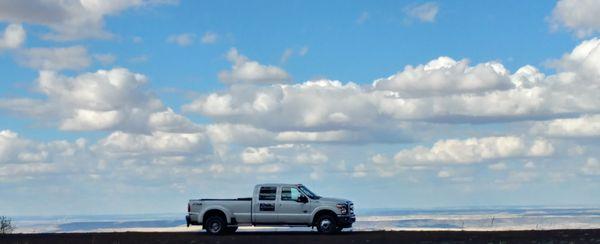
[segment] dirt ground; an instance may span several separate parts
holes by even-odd
[[[0,243],[116,243],[218,243],[222,244],[231,243],[258,243],[262,244],[277,243],[325,243],[329,244],[340,243],[472,243],[600,243],[600,228],[591,230],[559,230],[537,231],[486,231],[482,232],[476,231],[385,231],[363,232],[347,232],[331,235],[325,235],[312,232],[245,232],[221,236],[212,236],[202,232],[133,232],[111,233],[70,233],[48,234],[22,234],[0,235]]]

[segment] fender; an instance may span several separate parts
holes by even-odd
[[[323,210],[326,210],[331,211],[337,215],[338,214],[338,209],[334,207],[326,205],[322,206],[320,206],[315,208],[312,212],[311,215],[310,223],[312,223],[313,222],[315,217],[317,213]]]
[[[225,216],[227,224],[231,224],[231,219],[233,215],[227,208],[221,205],[213,205],[208,208],[204,209],[199,213],[198,218],[198,222],[201,223],[204,218],[205,213],[212,210],[219,210],[225,214]]]

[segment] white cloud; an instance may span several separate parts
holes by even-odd
[[[437,177],[442,178],[448,178],[452,176],[452,173],[450,171],[446,170],[440,170],[442,171],[438,171],[437,176]]]
[[[205,44],[213,44],[217,42],[219,36],[216,33],[208,31],[209,32],[205,32],[201,38],[201,42]]]
[[[549,121],[543,122],[538,122],[532,127],[532,132],[554,137],[596,137],[600,136],[600,115],[585,115],[578,118],[562,119],[557,119]]]
[[[237,49],[231,48],[227,54],[227,58],[232,64],[232,69],[229,71],[221,71],[219,74],[219,78],[222,82],[231,84],[236,83],[251,83],[260,84],[279,83],[288,81],[291,79],[287,72],[278,67],[270,65],[264,65],[252,60],[250,60],[246,57],[238,53]]]
[[[20,180],[31,179],[30,177],[38,175],[44,175],[56,172],[66,172],[78,170],[75,167],[88,166],[85,162],[78,165],[71,165],[71,161],[65,159],[70,158],[77,158],[78,155],[86,151],[86,143],[84,139],[79,139],[73,143],[65,141],[38,142],[23,138],[16,133],[9,130],[2,130],[0,133],[0,182],[8,180]]]
[[[167,108],[166,110],[155,112],[149,115],[148,122],[148,126],[153,130],[167,132],[181,132],[186,133],[197,132],[201,130],[201,128],[186,117],[176,113],[170,108]]]
[[[553,154],[554,152],[554,148],[553,144],[545,139],[539,138],[535,140],[534,139],[533,143],[530,148],[528,154],[528,156],[538,157],[549,156]]]
[[[308,45],[303,47],[298,50],[298,55],[300,56],[304,56],[308,53],[309,49]]]
[[[178,34],[169,36],[166,41],[169,43],[177,44],[178,45],[183,47],[192,45],[194,42],[196,38],[196,35],[192,33],[181,33],[183,34]]]
[[[280,62],[283,63],[287,62],[288,60],[294,53],[293,49],[289,48],[285,49],[280,59]]]
[[[381,90],[386,90],[398,92],[403,97],[407,97],[437,95],[443,95],[457,93],[471,93],[498,90],[506,90],[515,87],[509,78],[509,73],[502,64],[495,62],[489,62],[470,67],[467,60],[456,61],[448,57],[440,57],[424,65],[420,65],[416,67],[408,66],[403,71],[384,79],[379,79],[374,82],[374,88]]]
[[[66,69],[73,70],[79,70],[88,67],[91,63],[91,59],[85,47],[81,46],[71,46],[73,47],[53,48],[33,48],[21,50],[17,55],[17,60],[20,64],[34,69],[43,70],[62,70]]]
[[[295,158],[295,162],[302,164],[322,164],[328,161],[329,160],[328,156],[324,154],[324,153],[314,149],[310,148],[307,149],[309,150],[299,152],[296,156]]]
[[[112,155],[122,156],[141,155],[152,155],[163,154],[170,155],[191,154],[205,152],[210,148],[208,141],[204,133],[181,133],[155,132],[149,135],[143,134],[134,134],[117,131],[112,133],[107,137],[100,140],[94,145],[93,150],[100,153],[106,153]]]
[[[438,141],[430,148],[419,146],[409,149],[402,150],[394,156],[394,160],[401,165],[422,165],[445,164],[469,164],[481,162],[489,160],[523,157],[528,157],[549,156],[553,151],[552,147],[548,142],[541,140],[536,140],[532,142],[528,142],[520,137],[510,136],[505,136],[501,137],[494,137],[472,138],[462,140],[452,139]]]
[[[586,175],[600,175],[600,162],[595,158],[588,158],[586,162],[581,169],[582,173]]]
[[[597,82],[600,78],[600,41],[594,39],[580,43],[573,51],[554,63],[560,72],[547,76],[531,65],[524,66],[512,74],[499,63],[491,62],[469,66],[466,61],[457,61],[444,57],[433,60],[426,65],[412,66],[388,78],[375,80],[371,86],[361,86],[351,82],[345,83],[333,80],[314,80],[296,84],[273,84],[269,86],[231,86],[223,92],[212,93],[199,98],[183,106],[184,111],[199,113],[222,122],[248,124],[273,131],[297,131],[296,135],[310,136],[323,135],[316,132],[352,129],[362,138],[381,140],[376,134],[379,128],[417,121],[440,123],[470,123],[536,120],[562,117],[566,114],[597,113],[600,105],[600,96],[596,96],[600,86]],[[281,135],[285,137],[291,136],[292,132]]]
[[[367,176],[367,171],[366,173],[367,168],[366,165],[361,163],[353,167],[353,171],[352,176],[355,177],[359,178]]]
[[[209,171],[213,173],[220,174],[224,172],[225,170],[225,166],[222,164],[213,164],[209,167]]]
[[[257,168],[256,172],[263,174],[271,174],[280,172],[285,168],[280,164],[269,164],[267,165],[262,165]]]
[[[433,2],[426,2],[426,3],[415,5],[410,6],[405,8],[404,11],[408,16],[416,19],[422,22],[435,22],[436,17],[439,11],[439,7],[437,3]]]
[[[0,51],[3,49],[14,49],[19,47],[25,42],[26,38],[26,32],[23,27],[19,24],[10,24],[5,28],[4,32],[0,37]]]
[[[103,65],[109,65],[115,62],[117,58],[114,54],[108,53],[104,53],[106,54],[95,54],[93,55],[94,59],[95,59]]]
[[[242,152],[241,157],[243,162],[249,164],[260,164],[270,162],[274,160],[275,158],[274,154],[266,147],[256,148],[252,147],[248,147]]]
[[[288,48],[284,50],[280,59],[280,63],[285,63],[292,57],[296,55],[297,56],[301,57],[305,56],[308,52],[309,51],[309,47],[308,46],[304,46],[304,47],[298,49]]]
[[[46,99],[37,99],[21,98],[0,100],[0,108],[21,114],[43,119],[45,123],[57,123],[60,129],[81,131],[90,130],[121,130],[129,132],[146,132],[158,130],[169,132],[190,132],[197,128],[186,118],[165,107],[159,99],[145,89],[144,85],[148,79],[142,74],[133,73],[126,69],[120,68],[110,70],[100,70],[94,73],[84,73],[74,77],[63,76],[51,71],[41,71],[36,84],[36,90],[45,95]]]
[[[524,164],[524,168],[528,169],[532,169],[536,168],[536,164],[532,161],[528,161]]]
[[[109,38],[113,35],[104,29],[104,17],[117,14],[129,8],[166,3],[169,1],[137,0],[107,1],[87,0],[29,0],[27,1],[0,1],[0,21],[7,21],[11,22],[36,24],[46,26],[53,31],[44,35],[44,38],[63,41],[87,38]]]
[[[592,35],[600,31],[600,21],[597,16],[597,13],[600,12],[600,2],[593,0],[559,0],[552,12],[551,20],[553,25],[553,28],[564,27],[574,32],[577,36],[581,38]]]
[[[505,163],[501,162],[493,164],[492,164],[487,167],[491,170],[498,171],[502,171],[507,169],[507,165]]]
[[[206,129],[208,134],[212,141],[216,144],[224,144],[239,143],[242,145],[263,145],[273,143],[274,133],[271,132],[264,129],[256,128],[250,125],[242,124],[215,123],[207,125]]]

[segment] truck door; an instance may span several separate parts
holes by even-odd
[[[310,202],[307,203],[297,202],[297,200],[301,194],[299,190],[295,187],[283,186],[281,189],[281,193],[278,205],[278,220],[280,223],[293,224],[309,224],[311,215],[310,206]]]
[[[252,213],[253,223],[265,224],[270,223],[276,223],[277,221],[276,207],[277,191],[277,186],[261,186],[258,193],[257,201],[253,204],[252,209]]]

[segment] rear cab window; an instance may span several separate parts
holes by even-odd
[[[259,195],[259,200],[264,201],[275,201],[276,199],[277,187],[275,186],[263,186],[260,188]]]

